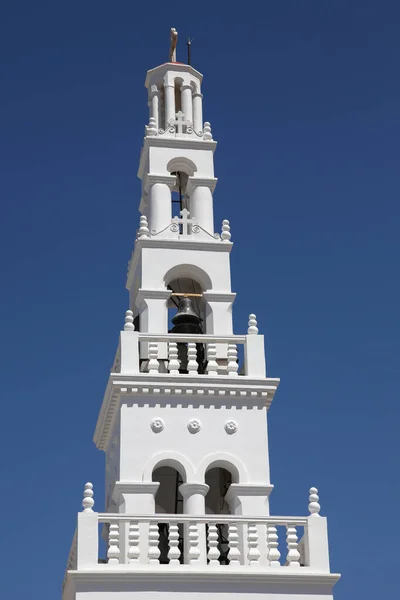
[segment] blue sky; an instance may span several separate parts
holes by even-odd
[[[306,514],[309,486],[319,487],[323,514],[328,516],[332,569],[344,575],[336,590],[335,600],[394,598],[398,548],[394,515],[398,513],[399,347],[399,113],[400,7],[396,1],[322,0],[248,2],[241,4],[206,2],[178,3],[87,0],[64,3],[20,0],[2,5],[0,24],[0,73],[2,85],[0,120],[0,170],[2,209],[0,228],[2,289],[1,300],[2,427],[1,444],[2,521],[0,552],[3,595],[17,600],[58,598],[85,480],[94,481],[97,509],[103,504],[103,455],[93,446],[92,435],[127,304],[125,273],[139,219],[140,186],[136,173],[147,112],[144,73],[167,58],[169,28],[174,25],[182,36],[177,59],[185,60],[184,36],[193,36],[193,65],[204,73],[204,115],[219,143],[216,156],[215,220],[230,219],[234,244],[232,259],[236,333],[244,332],[249,312],[255,312],[266,339],[269,375],[282,378],[270,415],[270,448],[273,491],[271,501],[274,514]]]

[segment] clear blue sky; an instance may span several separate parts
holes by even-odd
[[[93,480],[98,510],[103,508],[103,457],[91,440],[127,303],[125,273],[138,223],[139,183],[135,175],[148,111],[144,82],[146,70],[167,59],[169,28],[174,25],[182,35],[177,60],[185,58],[184,36],[194,36],[193,65],[204,73],[204,113],[219,144],[216,156],[216,221],[230,219],[234,244],[232,259],[236,333],[244,332],[249,312],[255,312],[266,339],[269,375],[281,377],[281,385],[270,413],[270,450],[273,482],[272,509],[275,514],[306,514],[309,486],[319,487],[323,514],[328,515],[332,569],[343,574],[334,600],[396,598],[395,577],[398,561],[399,434],[399,263],[400,11],[398,1],[342,0],[278,0],[237,4],[202,1],[180,3],[89,0],[65,2],[19,0],[2,4],[0,23],[1,129],[1,356],[1,452],[2,516],[0,554],[2,596],[17,600],[58,598],[84,482]]]

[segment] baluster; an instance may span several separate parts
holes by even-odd
[[[159,530],[158,523],[151,522],[149,528],[149,548],[148,552],[149,564],[159,564],[160,549],[159,548]]]
[[[110,524],[109,531],[109,545],[107,553],[108,560],[108,564],[119,564],[120,551],[119,546],[119,524],[117,523],[115,524]]]
[[[139,541],[140,537],[139,524],[138,522],[130,522],[129,529],[128,540],[129,538],[128,559],[128,563],[138,563],[140,554]]]
[[[211,566],[220,566],[219,559],[220,555],[220,551],[218,549],[218,534],[217,525],[210,523],[208,527],[208,541],[209,551],[207,557]]]
[[[289,567],[300,567],[300,554],[298,550],[298,539],[296,527],[288,525],[286,528],[287,532],[287,536],[286,537],[288,553],[287,556],[287,560],[289,564]]]
[[[151,374],[155,374],[159,372],[158,351],[158,346],[157,342],[149,342],[148,351],[149,360],[148,369],[148,373]]]
[[[258,529],[256,523],[249,523],[248,525],[247,538],[247,542],[249,550],[248,551],[247,557],[249,561],[249,566],[258,566],[259,564],[260,553],[258,549]]]
[[[171,375],[179,375],[180,362],[178,359],[178,352],[177,343],[175,342],[169,342],[168,344],[169,360],[168,370]]]
[[[188,529],[189,547],[189,564],[196,564],[200,556],[200,551],[198,547],[199,539],[198,527],[196,523],[191,522]]]
[[[229,565],[234,567],[240,565],[240,561],[241,555],[239,548],[239,538],[238,527],[237,523],[229,523],[228,535],[229,545],[229,550],[228,557],[230,561]]]
[[[268,551],[268,558],[271,566],[276,567],[280,567],[280,559],[279,561],[281,555],[278,549],[278,539],[277,528],[273,525],[269,525],[267,529]]]
[[[197,351],[196,344],[194,343],[188,343],[188,363],[187,368],[189,375],[196,375],[198,374],[197,370],[198,368],[197,357]]]
[[[210,342],[207,346],[207,374],[213,376],[218,375],[218,364],[216,360],[217,350],[216,344]]]
[[[228,344],[228,363],[227,367],[228,375],[231,376],[237,376],[238,374],[237,350],[237,348],[236,344]]]
[[[180,564],[180,555],[181,553],[179,549],[179,531],[177,523],[171,523],[169,526],[169,550],[168,555],[169,561],[169,565],[175,565]]]

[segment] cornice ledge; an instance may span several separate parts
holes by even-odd
[[[165,583],[172,582],[187,585],[188,582],[204,584],[205,579],[217,583],[225,583],[240,584],[247,580],[252,583],[261,583],[278,585],[309,586],[325,586],[332,589],[342,575],[335,573],[324,573],[313,571],[306,567],[300,568],[295,574],[289,568],[281,567],[275,571],[270,567],[256,567],[242,566],[234,569],[230,566],[206,567],[194,567],[190,565],[183,565],[177,568],[171,567],[164,569],[150,565],[146,566],[140,564],[140,568],[128,569],[125,564],[113,565],[104,565],[100,564],[90,569],[75,571],[69,570],[67,575],[85,582],[91,582],[106,581],[118,584],[123,580],[129,582],[147,582],[152,583],[156,582]]]
[[[110,402],[112,398],[114,390],[112,389],[114,388],[113,383],[110,376],[105,391],[103,398],[102,403],[97,421],[93,438],[94,443],[98,449],[105,450],[105,444],[106,440],[105,435],[105,429],[108,433],[110,423],[109,422]]]
[[[207,250],[219,252],[226,252],[230,253],[233,245],[233,242],[226,242],[222,243],[220,239],[216,239],[212,241],[204,240],[194,240],[186,239],[191,236],[187,236],[187,238],[171,239],[173,238],[143,238],[135,240],[135,249],[148,248],[178,249],[193,250]]]
[[[154,137],[144,137],[143,149],[147,150],[151,146],[173,147],[184,148],[191,148],[211,150],[214,152],[217,145],[217,141],[213,140],[206,140],[187,137],[186,138],[166,137],[165,136],[159,137]]]

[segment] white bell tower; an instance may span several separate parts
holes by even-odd
[[[97,423],[94,442],[106,455],[106,512],[94,512],[93,484],[86,484],[63,587],[63,600],[79,598],[90,600],[147,600],[181,598],[243,600],[248,598],[278,600],[329,600],[339,575],[330,573],[326,518],[321,516],[316,487],[310,489],[308,516],[270,516],[269,501],[271,490],[267,434],[267,414],[280,380],[267,377],[263,336],[259,334],[255,315],[251,314],[245,334],[233,335],[232,311],[235,295],[231,290],[230,257],[232,246],[229,221],[223,220],[221,233],[215,233],[213,195],[216,183],[213,158],[216,147],[209,122],[203,123],[201,74],[189,65],[176,62],[177,31],[171,30],[170,62],[150,70],[146,76],[150,113],[145,133],[138,174],[142,184],[139,225],[127,277],[129,307]]]

